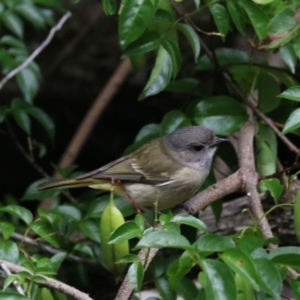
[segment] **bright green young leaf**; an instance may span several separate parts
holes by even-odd
[[[258,249],[263,246],[265,241],[263,237],[258,233],[260,232],[255,231],[251,228],[247,228],[249,229],[243,231],[241,237],[239,234],[239,239],[237,243],[237,247],[245,253],[249,255],[250,255],[257,249]]]
[[[138,260],[131,264],[131,265],[128,270],[128,273],[127,273],[129,281],[131,285],[134,289],[136,291],[140,291],[141,289],[142,284],[144,276],[144,268],[141,262]]]
[[[149,52],[158,48],[161,45],[160,34],[154,31],[147,31],[135,41],[130,44],[124,51],[124,53],[123,57],[125,56],[129,56],[138,55]]]
[[[233,248],[227,250],[220,255],[221,259],[235,272],[240,275],[243,279],[249,281],[249,282],[255,290],[259,290],[260,288],[258,277],[253,260],[252,258],[237,248]]]
[[[236,27],[241,34],[245,34],[246,26],[244,11],[241,9],[236,0],[227,0],[226,3],[228,11]]]
[[[162,277],[161,277],[154,280],[155,286],[158,291],[160,296],[162,300],[176,300],[176,296],[175,292],[171,289],[170,285],[166,278]]]
[[[125,1],[120,13],[119,22],[119,36],[121,47],[124,48],[141,36],[149,24],[151,20],[154,15],[158,5],[158,0],[151,1],[147,0],[129,0]]]
[[[259,280],[260,281],[260,285],[263,289],[265,291],[269,294],[272,295],[272,299],[277,300],[281,300],[282,282],[281,277],[276,267],[270,260],[265,258],[260,258],[262,259],[256,259],[253,261],[257,271]]]
[[[294,205],[294,211],[293,218],[295,230],[298,241],[300,241],[300,189],[299,189],[296,195],[296,197]],[[1,225],[0,227],[1,229]]]
[[[161,125],[161,134],[159,135],[163,136],[170,133],[179,128],[184,127],[192,125],[191,124],[189,120],[186,116],[185,114],[180,111],[175,110],[166,114],[163,119]]]
[[[238,2],[240,6],[245,12],[250,20],[251,23],[260,41],[266,38],[267,34],[268,19],[263,9],[259,6],[255,4],[251,1],[245,0],[241,0]]]
[[[208,233],[208,231],[207,227],[200,219],[193,216],[189,214],[178,214],[172,218],[172,222],[176,222],[175,223],[188,225],[196,228],[206,233]]]
[[[53,246],[57,248],[60,248],[62,245],[62,240],[58,237],[56,233],[50,224],[46,221],[41,219],[37,219],[30,225],[30,229],[40,236],[40,238],[44,240]]]
[[[229,268],[222,262],[214,259],[204,259],[200,264],[205,274],[205,283],[204,287],[207,300],[226,300],[237,299],[237,293],[233,275]]]
[[[244,280],[242,277],[237,274],[235,274],[235,281],[236,287],[238,294],[237,300],[252,300],[254,299],[254,295],[252,286],[250,285],[248,281]]]
[[[139,96],[139,100],[143,100],[145,98],[156,94],[163,90],[171,80],[173,70],[172,67],[172,61],[170,56],[168,52],[164,47],[160,46],[157,55],[154,67],[152,71],[149,79],[143,91]]]
[[[194,29],[190,25],[179,23],[176,26],[176,27],[185,37],[189,43],[193,51],[194,55],[195,62],[196,62],[199,56],[200,52],[200,41],[198,36]]]
[[[33,99],[36,94],[38,90],[39,86],[37,78],[35,74],[31,69],[32,68],[27,67],[19,72],[16,76],[18,84],[20,88],[21,89],[25,99],[28,103],[32,103]]]
[[[102,0],[102,6],[103,10],[106,15],[112,15],[116,13],[117,9],[116,0]]]
[[[30,22],[36,27],[39,28],[43,28],[45,24],[43,15],[41,13],[37,6],[34,5],[30,3],[23,3],[16,5],[14,8],[15,11]]]
[[[1,19],[4,25],[13,33],[18,37],[21,38],[23,37],[23,23],[19,16],[9,10],[7,10],[1,15]]]
[[[141,239],[135,248],[138,249],[145,247],[154,248],[164,248],[162,247],[172,248],[189,249],[191,246],[188,240],[178,232],[161,230],[154,230],[146,233]]]
[[[262,186],[267,190],[269,190],[276,203],[278,203],[278,201],[280,198],[283,190],[283,186],[277,178],[273,178],[269,179],[265,179],[260,182],[261,186]]]
[[[215,22],[219,32],[222,34],[223,38],[225,37],[228,32],[230,28],[230,25],[228,13],[226,9],[222,4],[218,3],[214,3],[209,6],[209,7]]]
[[[283,247],[277,248],[271,251],[269,255],[269,259],[273,262],[277,264],[279,264],[300,270],[300,247],[290,246],[287,246]]]
[[[0,211],[8,213],[13,215],[19,218],[24,221],[27,225],[31,223],[33,219],[32,213],[26,208],[23,207],[18,205],[11,204],[0,208]]]
[[[219,252],[224,251],[231,248],[235,248],[235,244],[233,240],[228,236],[220,236],[213,234],[205,234],[198,239],[194,245],[194,246],[198,251],[203,252]]]
[[[282,58],[286,64],[289,68],[292,74],[294,74],[297,60],[297,56],[294,49],[292,45],[287,45],[280,48],[279,52]]]
[[[278,96],[278,97],[286,99],[300,102],[300,86],[292,86],[279,95]]]
[[[6,291],[0,291],[0,297],[1,299],[10,300],[31,300],[31,298],[29,298],[16,292]]]
[[[115,230],[112,234],[109,239],[109,244],[112,244],[129,240],[130,239],[140,236],[142,233],[142,232],[138,227],[135,222],[126,222]]]
[[[282,134],[286,134],[290,132],[292,132],[300,127],[300,108],[294,110],[289,117],[282,131]]]
[[[187,109],[187,115],[197,124],[211,129],[218,135],[229,135],[239,130],[239,129],[244,123],[249,118],[244,107],[232,98],[225,96],[216,96],[214,97],[210,97],[196,103],[192,103]]]
[[[17,244],[15,242],[8,240],[0,240],[0,258],[1,260],[5,260],[14,263],[18,263],[19,259],[19,252]]]
[[[15,228],[13,224],[8,222],[2,221],[0,223],[0,231],[3,236],[3,237],[5,240],[10,238],[11,234],[15,231]]]

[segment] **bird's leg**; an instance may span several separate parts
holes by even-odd
[[[137,213],[141,215],[145,221],[145,222],[148,227],[152,227],[151,226],[148,222],[144,216],[142,212],[138,207],[136,204],[136,203],[129,193],[128,192],[125,187],[122,183],[121,180],[117,179],[111,178],[112,184],[115,182],[117,182],[124,191],[130,202],[137,212]]]

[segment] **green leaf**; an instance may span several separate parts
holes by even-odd
[[[193,51],[194,55],[195,62],[196,62],[199,56],[200,52],[200,41],[198,36],[194,29],[190,25],[178,23],[176,26],[177,29],[185,36],[191,47]]]
[[[293,293],[297,300],[300,299],[300,282],[298,280],[292,279],[291,279],[289,283],[290,285],[290,287]]]
[[[172,289],[171,288],[168,281],[163,277],[161,277],[154,280],[155,286],[158,291],[160,296],[161,296],[162,300],[176,300],[176,295]]]
[[[135,41],[133,42],[125,49],[123,57],[125,56],[129,56],[138,55],[149,52],[158,48],[161,44],[160,36],[157,32],[153,31],[147,31]]]
[[[294,205],[294,216],[293,220],[296,234],[298,241],[300,241],[300,189],[299,189],[296,195],[296,197]],[[0,227],[1,229],[1,225]]]
[[[91,220],[81,220],[79,224],[79,227],[85,235],[95,242],[100,243],[99,230],[98,224],[95,222]]]
[[[131,285],[135,291],[140,291],[141,289],[143,279],[144,275],[144,268],[140,261],[138,260],[131,264],[131,265],[128,270],[128,278]]]
[[[170,133],[179,128],[180,128],[192,125],[191,124],[191,123],[184,113],[183,113],[180,111],[175,110],[166,114],[163,119],[161,125],[161,134],[159,135],[163,136]]]
[[[164,47],[160,46],[157,55],[155,62],[155,64],[145,88],[139,97],[139,101],[149,96],[155,95],[164,89],[170,81],[171,79],[173,70],[172,69],[172,61],[170,55]]]
[[[26,110],[28,114],[35,118],[45,129],[52,140],[54,139],[55,127],[55,126],[51,118],[41,109],[37,107],[32,106]]]
[[[235,248],[235,244],[233,240],[228,236],[220,236],[212,234],[206,234],[202,236],[199,239],[194,245],[197,250],[201,252],[219,252],[224,251],[231,248]]]
[[[228,32],[230,28],[229,18],[228,13],[225,7],[222,5],[218,3],[213,3],[213,4],[209,6],[211,12],[217,27],[219,32],[221,33],[224,38]]]
[[[237,299],[237,293],[234,280],[232,273],[228,267],[224,263],[217,260],[209,259],[204,259],[201,263],[201,265],[205,274],[205,283],[204,287],[207,300],[226,300]]]
[[[15,11],[26,19],[38,28],[43,28],[45,24],[43,15],[41,13],[37,6],[33,5],[29,3],[21,3],[23,4],[16,5],[14,8]]]
[[[260,281],[260,285],[268,294],[272,295],[272,299],[277,300],[281,300],[282,282],[281,277],[277,269],[273,263],[269,260],[265,258],[260,258],[262,259],[255,259],[254,262],[258,275],[259,281]]]
[[[164,39],[163,42],[163,46],[168,52],[170,56],[172,62],[173,78],[175,78],[180,70],[181,64],[182,62],[180,50],[177,41],[175,42],[171,40]]]
[[[143,33],[148,26],[151,20],[154,15],[158,5],[159,0],[148,1],[150,0],[129,0],[125,1],[120,13],[119,22],[119,38],[122,49],[123,48],[127,47],[130,43],[134,41],[143,34]]]
[[[1,37],[0,41],[1,41],[0,43],[6,45],[11,46],[17,48],[26,50],[26,47],[24,43],[18,39],[10,35],[5,35]]]
[[[2,291],[0,291],[0,297],[1,299],[10,300],[31,300],[31,298],[29,298],[16,292]]]
[[[115,14],[117,10],[116,1],[117,0],[102,0],[102,6],[103,10],[106,15],[111,15]]]
[[[23,23],[21,19],[20,19],[18,15],[8,10],[5,11],[5,12],[1,14],[1,18],[4,25],[13,33],[20,38],[23,38]]]
[[[274,199],[276,204],[277,204],[279,199],[280,199],[283,189],[283,185],[280,183],[279,179],[275,178],[270,178],[272,179],[265,179],[260,182],[261,186],[263,186],[266,190],[270,191],[271,194]]]
[[[300,270],[300,247],[288,246],[284,247],[282,247],[272,250],[269,254],[269,259],[273,262],[277,264],[279,264]]]
[[[10,237],[15,230],[15,229],[14,225],[8,222],[2,221],[0,223],[0,230],[3,236],[3,237],[5,240],[10,238]]]
[[[109,239],[109,243],[111,244],[125,241],[142,235],[142,231],[138,227],[135,222],[126,222],[115,230],[112,234]]]
[[[27,67],[19,72],[16,76],[18,84],[20,88],[21,89],[25,99],[28,103],[32,103],[33,99],[37,92],[39,87],[38,81],[36,75],[30,67]]]
[[[91,247],[86,244],[83,243],[79,243],[78,245],[77,243],[73,249],[74,251],[78,251],[83,253],[86,254],[92,258],[94,258],[93,252],[91,248]]]
[[[41,219],[37,219],[30,225],[30,229],[40,236],[40,238],[44,240],[53,246],[57,248],[59,248],[62,246],[62,242],[60,238],[57,236],[55,231],[50,224],[46,221]]]
[[[187,109],[187,115],[197,124],[211,129],[218,135],[229,135],[239,130],[240,128],[248,118],[246,111],[243,106],[233,99],[229,97],[225,96],[218,96],[214,97],[210,97],[198,102],[193,102]]]
[[[7,240],[0,240],[0,258],[1,260],[5,260],[14,263],[18,263],[19,261],[19,253],[18,246],[13,241]]]
[[[19,218],[24,221],[27,225],[31,223],[33,219],[32,213],[27,209],[21,206],[12,204],[0,208],[0,211],[8,213],[13,215]]]
[[[280,48],[279,52],[282,58],[286,64],[289,68],[292,74],[294,74],[297,60],[297,56],[294,49],[292,45],[287,45]]]
[[[236,27],[241,34],[245,34],[246,28],[245,30],[246,25],[245,22],[245,18],[244,11],[241,9],[236,0],[227,0],[226,3],[228,11]]]
[[[56,213],[62,216],[63,217],[70,219],[75,219],[73,220],[80,221],[81,219],[81,211],[77,208],[73,206],[69,205],[59,205],[59,206],[53,209],[52,212]]]
[[[179,233],[174,231],[156,230],[152,230],[154,231],[148,231],[140,240],[135,248],[138,249],[145,247],[154,248],[164,248],[162,247],[172,248],[189,249],[191,246],[188,240],[183,236]]]
[[[24,109],[20,108],[15,106],[15,101],[12,101],[11,106],[13,116],[15,120],[19,127],[23,130],[29,135],[30,135],[31,131],[31,121],[28,115]]]
[[[172,218],[172,222],[174,222],[178,224],[183,224],[191,226],[206,233],[208,233],[208,231],[207,227],[200,219],[188,214],[178,214]]]
[[[299,101],[300,103],[300,86],[292,86],[279,95],[278,96],[278,97],[286,99],[295,101]]]
[[[183,298],[184,299],[197,299],[198,291],[198,290],[193,281],[192,280],[185,277],[181,279],[175,287],[174,288],[177,294]]]
[[[229,249],[224,252],[220,255],[221,259],[235,272],[240,275],[243,279],[248,281],[252,286],[255,290],[259,290],[260,288],[256,271],[254,263],[251,257],[247,255],[240,250],[236,248],[234,249]]]
[[[282,134],[286,134],[294,131],[300,127],[300,108],[299,108],[295,110],[294,110],[289,117],[282,131]]]
[[[250,20],[251,23],[260,41],[266,38],[267,34],[268,19],[263,9],[258,6],[250,1],[246,0],[241,0],[237,3],[239,3],[241,7],[245,12]]]

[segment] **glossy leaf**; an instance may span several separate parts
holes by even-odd
[[[77,221],[80,221],[81,217],[81,211],[77,208],[71,205],[60,205],[52,210],[52,212],[53,212],[60,215],[65,218],[69,219],[73,219]]]
[[[282,131],[282,134],[286,134],[290,132],[292,132],[300,127],[300,108],[294,110],[289,117]]]
[[[31,68],[27,67],[19,72],[16,76],[18,84],[21,89],[25,99],[28,103],[32,103],[33,99],[37,92],[39,87],[38,81],[36,75],[32,70]]]
[[[126,222],[115,230],[112,234],[109,239],[109,244],[112,244],[129,240],[130,239],[140,236],[142,233],[142,232],[138,227],[135,222]]]
[[[154,67],[152,71],[149,79],[143,91],[139,96],[139,100],[141,100],[149,96],[155,95],[164,89],[170,81],[172,76],[173,69],[172,68],[172,61],[170,56],[168,52],[163,48],[165,47],[160,46],[157,55]]]
[[[1,299],[10,300],[30,300],[33,298],[29,298],[24,295],[22,295],[16,292],[6,291],[0,291],[0,297]]]
[[[228,11],[236,27],[241,34],[245,34],[245,26],[246,28],[245,20],[244,11],[241,9],[236,0],[227,0],[226,3]]]
[[[201,263],[201,265],[205,274],[205,283],[204,287],[205,289],[206,299],[213,300],[226,300],[237,299],[237,293],[234,280],[232,273],[228,267],[222,262],[217,260],[209,259],[204,259]]]
[[[116,13],[117,9],[117,7],[116,0],[102,0],[102,6],[103,10],[106,15],[112,15]]]
[[[4,25],[13,33],[20,38],[24,37],[23,36],[23,23],[19,16],[16,14],[8,10],[7,10],[1,15],[1,19]]]
[[[269,255],[269,259],[274,262],[274,263],[283,265],[300,270],[300,247],[290,246],[284,246],[286,247],[282,247],[272,250]]]
[[[267,37],[267,28],[268,22],[267,17],[265,13],[262,8],[251,1],[245,0],[240,0],[239,3],[241,7],[245,12],[250,20],[251,23],[260,41]]]
[[[17,98],[12,101],[11,106],[13,116],[16,122],[22,130],[24,130],[29,136],[31,132],[31,122],[29,117],[26,111],[26,107],[20,105],[20,101],[21,102],[19,98]]]
[[[18,5],[17,5],[14,7],[15,11],[26,19],[30,22],[35,26],[39,28],[43,28],[45,24],[43,15],[40,12],[40,11],[37,6],[33,5],[29,3],[22,3]]]
[[[164,39],[163,43],[163,47],[167,50],[170,56],[172,64],[173,76],[171,77],[175,78],[177,75],[180,69],[182,60],[181,57],[180,49],[179,48],[178,43],[171,40]]]
[[[92,220],[87,219],[85,220],[81,220],[79,224],[78,224],[83,233],[92,240],[97,243],[100,243],[99,230],[99,228],[97,224]]]
[[[1,260],[5,260],[14,263],[18,263],[19,261],[19,252],[17,244],[12,241],[8,240],[0,240],[0,258]]]
[[[200,219],[193,216],[189,214],[178,214],[172,218],[172,222],[178,223],[179,224],[183,224],[191,226],[200,230],[207,233],[208,231],[207,227],[204,222],[203,223]]]
[[[270,179],[265,179],[260,182],[261,185],[264,186],[266,190],[269,190],[276,203],[277,203],[280,198],[283,191],[283,186],[277,178],[272,178]]]
[[[188,240],[183,236],[177,232],[172,231],[158,230],[154,230],[146,233],[140,240],[135,248],[138,249],[145,247],[154,248],[164,248],[162,247],[172,248],[189,249],[191,245],[190,244]]]
[[[221,33],[223,37],[227,34],[230,28],[229,18],[228,13],[225,7],[221,4],[217,3],[214,3],[209,6],[209,7],[215,22],[219,32]]]
[[[159,135],[163,136],[170,133],[179,128],[180,128],[192,125],[191,124],[189,120],[186,116],[185,114],[180,111],[175,110],[166,114],[163,119],[161,125],[161,134]]]
[[[279,95],[278,96],[278,97],[286,99],[300,102],[300,86],[292,86]]]
[[[286,64],[289,68],[292,74],[294,74],[297,60],[297,56],[294,49],[292,45],[287,45],[280,48],[279,52],[282,58]]]
[[[5,240],[10,238],[10,237],[15,230],[15,229],[14,225],[8,222],[2,221],[0,223],[0,231],[3,236],[3,237]]]
[[[132,42],[142,35],[145,30],[149,24],[157,8],[158,4],[158,0],[151,1],[147,0],[128,0],[130,1],[125,1],[120,13],[119,22],[119,36],[121,47],[125,48]]]
[[[161,277],[154,280],[155,286],[158,291],[160,296],[162,300],[176,300],[176,295],[174,291],[171,288],[168,281],[163,277]]]
[[[144,270],[143,266],[139,260],[138,260],[131,264],[131,265],[128,270],[128,274],[127,274],[129,281],[131,285],[135,291],[140,291],[141,289],[142,284],[144,275]]]
[[[0,208],[0,211],[8,213],[13,215],[19,218],[24,221],[27,225],[31,223],[33,219],[32,213],[26,208],[18,205],[11,204]]]
[[[192,103],[188,108],[187,113],[192,119],[195,123],[211,129],[218,135],[229,135],[237,131],[243,124],[248,118],[248,116],[243,106],[233,99],[229,97],[225,96],[217,96],[215,97],[207,98],[197,103]]]
[[[174,289],[178,295],[182,297],[184,299],[197,299],[198,291],[198,290],[194,283],[191,279],[184,277],[174,288]]]
[[[198,36],[194,29],[189,25],[185,24],[178,23],[176,26],[176,27],[185,37],[189,43],[193,51],[194,55],[195,62],[196,62],[199,56],[200,52],[200,41]]]
[[[233,240],[228,236],[220,236],[213,234],[206,234],[202,236],[199,239],[194,245],[198,251],[203,252],[219,252],[224,251],[231,248],[235,248],[235,244]]]
[[[229,249],[224,252],[220,255],[221,259],[235,272],[240,275],[243,279],[249,281],[249,282],[255,290],[259,290],[260,288],[258,280],[258,277],[253,260],[247,255],[240,250],[236,248],[234,249]]]

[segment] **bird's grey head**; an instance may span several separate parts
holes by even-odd
[[[176,157],[185,165],[198,170],[205,171],[209,172],[210,167],[212,162],[213,156],[219,143],[226,140],[216,137],[212,130],[201,126],[191,126],[187,127],[181,128],[165,136],[165,141],[172,154]]]

